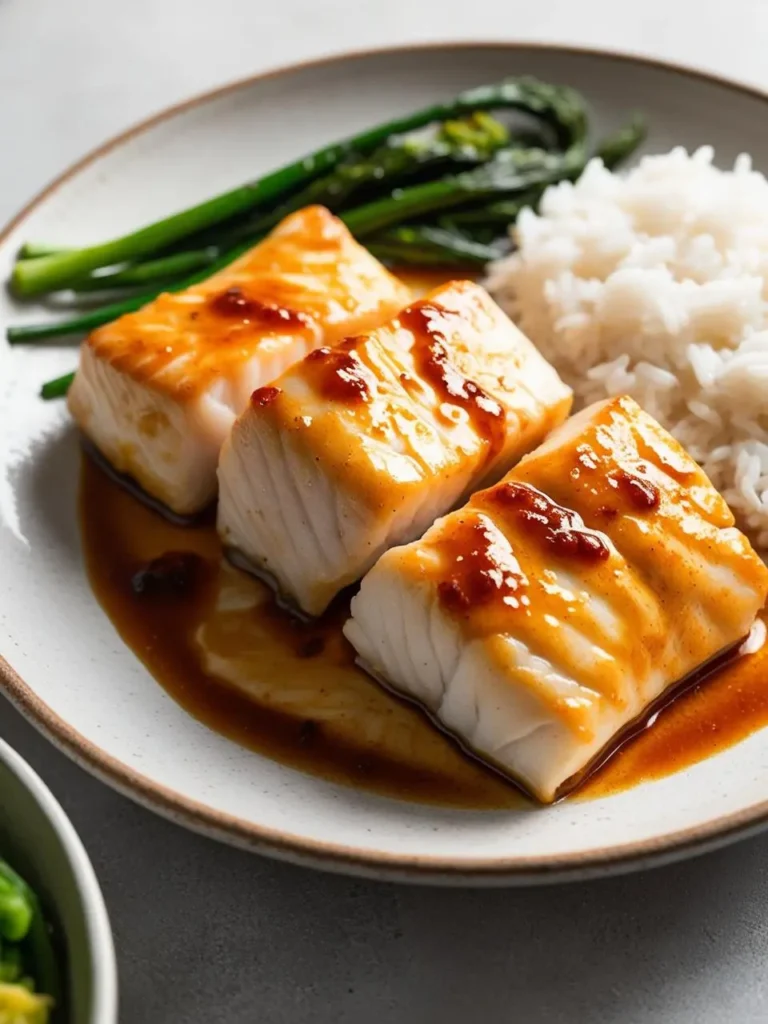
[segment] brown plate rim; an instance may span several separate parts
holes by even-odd
[[[598,876],[662,863],[701,853],[754,833],[768,826],[768,800],[700,825],[646,839],[575,854],[452,859],[443,857],[388,854],[382,851],[364,852],[355,848],[305,838],[251,823],[201,804],[147,778],[84,737],[45,704],[5,659],[0,656],[0,688],[16,707],[45,737],[82,767],[123,794],[180,825],[237,846],[293,862],[340,872],[403,881],[477,885],[524,884]],[[48,198],[84,169],[116,148],[176,115],[267,80],[351,60],[408,53],[489,49],[548,52],[637,64],[707,83],[768,103],[768,91],[697,68],[620,50],[533,41],[473,41],[421,43],[346,51],[287,65],[238,80],[170,106],[109,139],[70,166],[23,207],[0,232],[0,246]]]

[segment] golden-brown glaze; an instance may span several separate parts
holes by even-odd
[[[185,401],[207,389],[215,380],[226,379],[264,348],[266,354],[291,342],[291,335],[306,337],[308,350],[318,338],[331,345],[344,336],[371,329],[409,299],[407,290],[356,242],[344,225],[323,207],[309,207],[289,216],[264,240],[221,272],[181,292],[161,295],[141,309],[94,331],[86,343],[102,359],[131,378]]]
[[[525,803],[515,788],[462,753],[418,712],[378,686],[353,663],[354,653],[340,633],[345,611],[341,604],[319,623],[303,624],[278,609],[260,582],[222,564],[219,543],[211,522],[191,528],[167,523],[84,458],[82,466],[80,512],[85,561],[94,592],[124,640],[174,699],[209,727],[262,754],[318,776],[403,799],[470,808],[521,808]],[[597,798],[679,770],[714,754],[768,724],[768,644],[753,656],[739,658],[666,708],[647,729],[629,742],[579,790],[579,799]],[[150,565],[168,564],[168,553],[182,554],[192,570],[187,587],[183,571],[177,586],[137,594],[131,581]]]
[[[503,780],[467,758],[415,708],[385,692],[354,664],[354,651],[341,634],[348,612],[348,599],[337,602],[321,620],[304,624],[279,608],[265,584],[225,563],[212,521],[187,528],[170,523],[119,486],[88,458],[82,459],[80,513],[86,567],[95,595],[126,643],[172,697],[199,720],[241,744],[295,768],[335,781],[399,798],[456,807],[506,808],[523,806],[523,797]]]
[[[359,578],[386,547],[415,536],[484,479],[496,477],[568,415],[572,395],[546,362],[478,285],[462,281],[445,284],[374,332],[350,338],[334,348],[322,347],[274,381],[268,403],[260,390],[235,425],[221,456],[219,522],[225,544],[242,552],[249,561],[276,578],[282,590],[310,614],[319,614],[339,589]]]
[[[95,331],[82,345],[80,365],[68,397],[69,409],[82,430],[118,472],[132,477],[146,492],[179,515],[193,515],[215,498],[217,457],[236,415],[245,407],[252,392],[264,386],[322,343],[332,345],[349,333],[370,329],[389,318],[410,299],[410,291],[355,241],[342,223],[321,207],[310,207],[289,216],[262,242],[223,271],[182,292],[161,295],[145,307]]]
[[[400,313],[399,324],[414,335],[411,350],[415,365],[421,379],[433,388],[436,396],[449,406],[452,411],[454,407],[465,411],[474,430],[487,444],[485,463],[492,463],[505,446],[507,429],[507,419],[504,408],[499,401],[462,371],[462,359],[452,357],[451,341],[456,335],[456,320],[461,315],[433,302],[419,301]],[[401,380],[405,387],[413,379],[405,380]]]
[[[620,398],[594,406],[570,420],[493,487],[475,494],[465,507],[437,522],[420,540],[386,553],[364,580],[346,629],[351,641],[374,672],[422,703],[479,755],[513,774],[546,802],[668,689],[746,637],[768,593],[768,570],[733,524],[730,510],[689,455],[630,399]]]

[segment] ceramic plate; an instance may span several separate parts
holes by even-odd
[[[0,354],[0,644],[9,664],[0,671],[5,692],[55,743],[118,789],[190,827],[265,853],[353,872],[400,878],[479,883],[524,881],[601,872],[701,850],[761,826],[768,820],[768,731],[688,770],[605,799],[561,804],[543,811],[470,812],[401,802],[324,782],[249,752],[206,728],[178,707],[121,641],[92,595],[83,570],[76,514],[79,452],[62,403],[46,404],[35,397],[41,381],[73,368],[75,352],[48,347]],[[768,170],[768,138],[758,128],[768,116],[767,97],[705,76],[631,58],[545,47],[477,44],[378,52],[327,60],[249,80],[174,109],[117,138],[70,170],[18,217],[0,241],[0,276],[6,279],[15,250],[24,238],[87,243],[117,234],[241,182],[327,142],[469,86],[524,72],[574,86],[588,95],[600,131],[616,127],[628,110],[643,109],[651,126],[647,150],[714,143],[721,164],[748,148],[761,169]],[[20,320],[40,313],[18,309],[0,297],[0,321]]]

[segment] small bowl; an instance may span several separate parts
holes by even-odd
[[[16,752],[0,739],[0,856],[7,860],[38,893],[47,915],[55,926],[63,954],[62,972],[66,982],[68,1005],[54,1016],[58,1024],[117,1024],[117,972],[113,940],[105,903],[89,858],[72,824],[48,788]]]

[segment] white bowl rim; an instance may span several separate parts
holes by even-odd
[[[118,996],[118,979],[114,942],[107,909],[99,883],[87,852],[72,823],[49,788],[25,760],[4,740],[0,739],[0,760],[16,777],[41,809],[59,838],[76,881],[80,901],[85,909],[85,923],[87,935],[88,955],[91,965],[92,1002],[89,1024],[117,1024]]]
[[[450,858],[363,852],[338,844],[307,839],[255,824],[190,799],[140,773],[84,737],[44,702],[0,655],[0,688],[17,708],[43,735],[84,769],[124,795],[179,825],[235,846],[299,864],[367,877],[424,883],[471,885],[531,884],[591,877],[665,863],[706,852],[768,828],[768,800],[689,828],[664,833],[651,838],[577,854],[465,858],[457,865]],[[46,200],[78,173],[121,145],[184,112],[270,79],[353,60],[402,54],[499,49],[571,55],[635,64],[717,86],[768,104],[768,90],[694,66],[618,49],[570,45],[534,40],[517,41],[500,39],[428,42],[357,49],[292,63],[239,79],[170,106],[115,135],[64,170],[0,230],[0,245]]]

